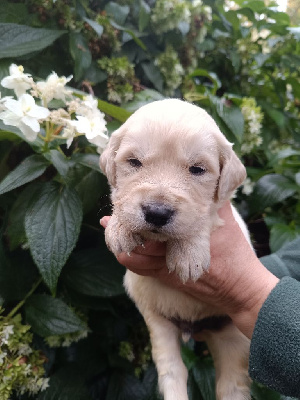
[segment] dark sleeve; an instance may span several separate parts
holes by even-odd
[[[263,305],[259,313],[252,338],[250,352],[249,371],[251,378],[287,396],[300,397],[300,283],[296,279],[300,279],[300,239],[297,239],[277,252],[261,259],[265,266],[273,273],[281,279],[280,281],[272,291]]]

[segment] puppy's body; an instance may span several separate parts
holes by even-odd
[[[231,146],[210,116],[200,108],[175,99],[159,101],[146,105],[133,114],[120,129],[113,134],[108,147],[101,157],[101,166],[107,175],[112,188],[113,215],[106,230],[106,241],[113,253],[130,252],[146,239],[166,241],[167,247],[166,258],[168,269],[177,273],[183,282],[189,279],[197,280],[210,265],[210,232],[222,224],[216,212],[245,178],[245,170],[233,151]],[[152,277],[142,277],[127,270],[124,282],[127,290],[143,315],[150,332],[153,358],[158,370],[160,388],[165,400],[187,400],[187,372],[180,355],[180,329],[171,320],[177,319],[191,322],[222,313],[216,308],[200,302],[188,295],[170,288]],[[247,371],[249,346],[249,340],[230,323],[219,332],[205,331],[205,337],[214,359],[216,370],[216,391],[218,400],[250,400],[249,388],[250,382]],[[247,230],[238,213],[234,211],[235,217],[248,238]]]

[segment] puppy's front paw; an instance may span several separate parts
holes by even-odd
[[[189,279],[195,281],[200,278],[203,272],[209,268],[210,263],[210,259],[209,244],[203,246],[203,243],[201,243],[201,248],[197,242],[176,240],[174,241],[170,241],[167,246],[167,252],[166,259],[168,268],[170,272],[175,271],[183,282],[185,282]]]
[[[137,234],[135,234],[125,228],[124,225],[120,224],[117,218],[113,215],[110,220],[105,231],[105,237],[106,243],[110,251],[116,256],[121,253],[124,252],[129,254],[134,248],[138,246],[143,244],[141,237]]]

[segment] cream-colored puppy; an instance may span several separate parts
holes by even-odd
[[[168,269],[177,273],[182,281],[197,280],[210,264],[210,232],[222,223],[217,214],[218,208],[231,197],[233,192],[245,179],[245,168],[232,150],[232,146],[223,135],[214,121],[204,110],[194,105],[175,99],[168,99],[151,103],[140,108],[113,134],[107,148],[101,156],[100,165],[107,176],[112,190],[113,213],[105,232],[107,245],[115,255],[124,252],[129,253],[146,239],[166,241],[167,251],[166,257]],[[186,337],[192,330],[192,323],[222,313],[218,309],[200,302],[188,295],[170,288],[154,278],[141,276],[127,270],[124,282],[127,290],[141,312],[150,331],[153,358],[157,366],[160,390],[166,400],[188,400],[187,389],[187,371],[182,360],[180,350],[180,336]],[[218,331],[204,331],[206,340],[213,356],[216,370],[216,392],[218,400],[250,400],[250,381],[247,370],[248,366],[249,340],[230,323]],[[249,240],[246,228],[235,209],[233,213]]]

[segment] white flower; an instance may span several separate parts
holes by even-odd
[[[11,99],[14,97],[10,96],[7,96],[3,98],[1,98],[1,92],[0,94],[0,111],[6,110],[5,103],[9,98]]]
[[[88,140],[93,139],[101,133],[106,131],[106,121],[98,115],[96,114],[89,118],[78,115],[77,117],[77,121],[74,121],[74,126],[75,124],[76,130],[80,133],[84,133],[86,137]]]
[[[43,101],[47,104],[53,99],[57,99],[61,100],[65,102],[66,100],[66,96],[70,95],[71,92],[65,88],[65,85],[72,79],[72,75],[66,78],[65,76],[60,77],[54,72],[48,76],[46,81],[41,81],[37,83],[37,89]]]
[[[13,333],[14,327],[13,325],[6,325],[3,329],[0,335],[1,342],[5,344],[8,344],[9,335],[10,337]]]
[[[4,360],[7,355],[7,353],[5,352],[1,352],[0,355],[0,366],[3,364]]]
[[[253,189],[255,185],[255,183],[251,181],[251,179],[250,178],[246,178],[242,185],[242,193],[246,195],[250,195],[253,191]]]
[[[67,140],[67,147],[68,149],[71,145],[73,140],[76,135],[76,124],[74,124],[75,121],[65,119],[64,121],[65,125],[62,137],[66,138]]]
[[[48,117],[50,113],[48,109],[43,107],[37,106],[34,99],[31,95],[27,94],[22,94],[18,100],[11,99],[7,99],[4,104],[6,109],[7,110],[0,113],[0,119],[2,119],[4,124],[14,126],[19,128],[24,135],[29,141],[33,141],[36,139],[37,135],[40,130],[39,120],[43,120]]]
[[[108,136],[102,133],[91,139],[89,140],[91,143],[96,145],[97,147],[97,151],[100,155],[106,146],[108,142]]]
[[[9,68],[9,71],[10,75],[6,77],[1,80],[1,85],[6,88],[14,90],[17,97],[19,97],[32,87],[33,81],[30,74],[24,73],[24,69],[22,65],[18,66],[16,64],[12,64]]]
[[[42,378],[42,380],[40,384],[40,390],[42,391],[46,390],[49,386],[49,378]]]

